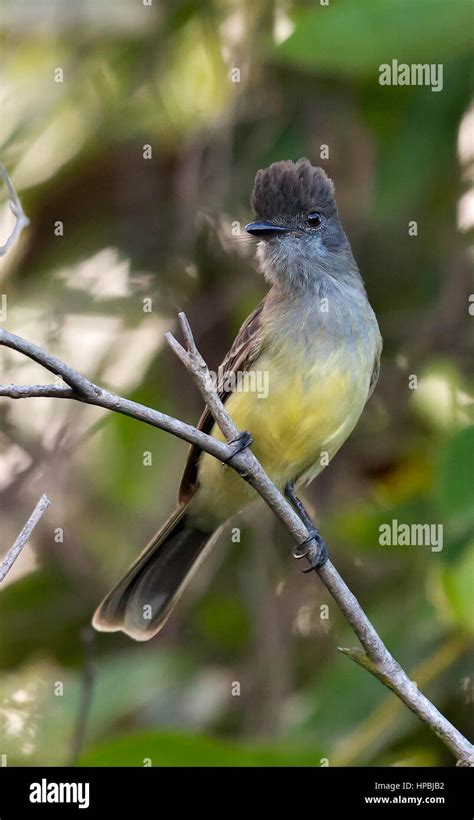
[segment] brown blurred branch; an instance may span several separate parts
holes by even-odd
[[[0,565],[0,583],[2,582],[10,570],[28,541],[35,527],[50,505],[51,503],[47,496],[43,495],[38,502],[33,512],[18,536],[15,542]]]
[[[95,633],[91,627],[87,627],[81,630],[81,641],[83,649],[84,657],[78,713],[72,738],[70,758],[66,765],[73,766],[77,765],[86,738],[86,734],[92,702],[95,678],[95,669],[93,648]]]
[[[19,237],[24,227],[30,223],[24,212],[20,200],[9,175],[3,163],[0,160],[0,174],[8,191],[10,208],[15,217],[15,224],[11,234],[3,245],[0,245],[0,257],[5,256],[15,243]]]
[[[166,334],[167,341],[193,378],[227,442],[221,442],[194,427],[158,411],[116,395],[94,384],[68,365],[32,343],[0,328],[0,344],[22,353],[65,381],[67,386],[47,385],[20,386],[16,385],[0,385],[0,396],[16,399],[32,397],[54,397],[79,401],[98,406],[129,416],[163,430],[194,444],[230,466],[255,489],[285,526],[299,545],[305,544],[304,558],[313,566],[319,551],[318,544],[297,514],[267,475],[250,449],[238,451],[239,432],[218,395],[206,364],[196,347],[190,326],[182,312],[179,317],[186,344],[185,349],[170,333]],[[340,649],[362,666],[396,694],[445,744],[457,758],[458,765],[466,766],[474,763],[474,748],[469,742],[414,685],[386,647],[354,596],[331,562],[327,560],[316,572],[336,602],[357,636],[363,649]],[[11,195],[17,196],[11,184],[6,180]]]

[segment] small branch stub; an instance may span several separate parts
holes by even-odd
[[[29,224],[29,220],[24,212],[19,198],[7,170],[0,160],[0,175],[7,189],[9,197],[10,209],[15,217],[15,225],[10,235],[2,246],[0,244],[0,257],[5,256],[17,241],[23,229]]]

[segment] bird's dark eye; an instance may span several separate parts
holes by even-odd
[[[322,223],[322,218],[320,212],[311,212],[306,215],[306,221],[308,225],[312,228],[319,228]]]

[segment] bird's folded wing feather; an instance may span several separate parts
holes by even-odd
[[[376,351],[375,360],[369,387],[368,399],[370,398],[377,384],[379,376],[380,370],[380,362],[382,350],[382,339],[380,336]]]
[[[218,393],[224,403],[232,391],[230,384],[229,374],[246,371],[262,351],[262,324],[261,319],[265,298],[248,317],[242,325],[232,346],[223,361],[219,369]],[[197,445],[192,445],[189,451],[180,486],[178,495],[180,503],[186,503],[193,495],[197,487],[198,462],[202,451]],[[197,425],[197,429],[209,433],[213,426],[214,420],[207,406]]]
[[[248,369],[262,351],[263,342],[262,325],[262,313],[265,303],[265,298],[248,317],[242,325],[232,346],[223,361],[219,369],[218,393],[224,403],[232,391],[231,386],[232,380],[228,378],[230,374],[242,372]],[[202,450],[196,445],[191,445],[182,477],[178,494],[179,502],[184,504],[191,498],[197,488],[198,463]],[[197,425],[197,429],[209,434],[213,426],[214,420],[208,408],[206,407]],[[373,371],[370,383],[368,398],[370,397],[376,385],[379,375],[381,347],[381,343],[376,352]]]

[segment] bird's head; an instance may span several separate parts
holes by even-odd
[[[257,172],[251,198],[256,220],[246,225],[246,231],[259,240],[257,255],[261,269],[269,281],[290,290],[302,290],[326,272],[335,276],[350,257],[354,264],[349,244],[338,216],[333,184],[322,168],[312,166],[308,159],[302,158],[295,163],[289,160],[275,163]]]

